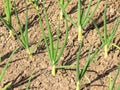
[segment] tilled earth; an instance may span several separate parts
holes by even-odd
[[[2,81],[0,84],[0,88],[7,84],[8,82],[12,82],[12,83],[11,87],[7,90],[25,90],[26,87],[28,82],[28,79],[33,71],[35,72],[32,79],[30,87],[30,90],[75,90],[76,86],[76,73],[74,69],[70,70],[61,69],[57,71],[57,73],[55,77],[54,78],[51,74],[51,66],[48,55],[47,51],[46,51],[44,42],[41,42],[38,47],[34,50],[33,59],[30,59],[25,51],[17,40],[13,38],[9,38],[9,34],[8,31],[4,25],[0,21],[0,52],[2,57],[1,58],[2,62],[0,64],[0,72],[1,72],[9,56],[14,49],[19,46],[20,47],[19,51],[14,54],[8,68]],[[114,78],[117,72],[117,66],[120,62],[120,52],[119,50],[115,48],[111,48],[109,52],[109,55],[105,60],[104,55],[104,50],[102,49],[95,60],[91,63],[89,68],[88,69],[86,74],[82,81],[87,83],[81,86],[83,90],[108,90],[109,82],[109,77]],[[64,53],[59,62],[58,65],[74,65],[76,62],[76,56],[79,46],[78,42],[77,41],[77,31],[74,26],[69,23],[69,35],[67,45],[64,51]],[[93,48],[93,52],[94,51],[99,47],[101,43],[98,35],[94,27],[91,22],[90,22],[85,28],[83,32],[84,36],[84,45],[82,49],[81,56],[80,64],[80,68],[82,68],[84,64],[85,64],[88,57],[88,50],[90,45],[92,44]],[[42,32],[38,21],[38,17],[36,12],[35,10],[30,3],[28,3],[28,7],[29,11],[28,10],[29,18],[29,36],[30,48],[32,51],[32,48],[36,45],[38,41],[42,39]],[[55,38],[56,36],[57,26],[60,9],[57,0],[47,0],[45,4],[49,18],[51,29],[54,35]],[[110,33],[117,17],[120,16],[120,0],[108,0],[107,19],[108,34],[109,33]],[[101,0],[100,4],[93,18],[97,23],[101,31],[102,33],[103,31],[103,15],[105,3],[105,0]],[[73,19],[73,20],[77,22],[77,0],[71,0],[71,1],[66,10],[68,13]],[[25,23],[25,9],[24,0],[17,0],[17,8],[21,22],[24,27]],[[60,47],[62,46],[65,34],[65,25],[64,21],[62,22],[61,23],[61,38]],[[113,42],[120,46],[120,24],[116,33],[116,37],[114,38]],[[13,11],[12,17],[12,21],[13,25],[18,32],[19,30],[15,16],[14,12]],[[43,20],[44,27],[47,34],[47,30],[44,18],[43,9],[41,4],[40,3],[40,8],[41,16]],[[2,0],[0,2],[0,15],[5,16],[3,9],[3,7]],[[119,76],[116,82],[115,86],[115,90],[120,82],[120,76]],[[85,8],[89,0],[85,0],[83,4],[83,8]],[[91,9],[91,11],[97,1],[98,0],[93,0],[93,3]]]

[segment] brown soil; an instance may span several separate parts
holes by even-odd
[[[9,82],[13,82],[12,83],[11,87],[7,90],[25,90],[26,87],[28,82],[28,79],[33,71],[35,71],[32,81],[31,80],[30,90],[75,90],[76,86],[76,74],[75,70],[69,70],[61,69],[63,70],[58,70],[56,75],[54,78],[51,74],[51,66],[48,55],[45,48],[43,41],[34,52],[33,59],[30,59],[27,54],[25,50],[21,48],[21,44],[16,40],[12,38],[8,38],[9,34],[6,28],[6,26],[5,28],[1,22],[0,23],[0,34],[2,35],[0,38],[0,52],[2,55],[2,61],[0,64],[0,73],[9,56],[14,49],[19,46],[20,48],[18,52],[14,54],[14,55],[10,63],[6,73],[1,83],[0,84],[0,88],[2,87]],[[107,59],[104,59],[104,52],[102,49],[100,52],[97,59],[91,63],[86,74],[83,78],[83,82],[88,82],[88,83],[83,85],[82,88],[84,90],[108,90],[109,81],[108,83],[109,76],[113,78],[116,74],[117,70],[116,66],[120,63],[120,51],[115,48],[111,48]],[[64,65],[70,65],[75,64],[76,59],[76,55],[78,50],[77,34],[77,30],[69,23],[69,36],[66,49],[65,48],[64,54],[58,64],[59,65],[63,64]],[[87,25],[83,33],[84,33],[85,38],[84,43],[84,47],[82,48],[80,64],[81,68],[85,63],[88,57],[88,55],[87,55],[90,44],[92,44],[94,49],[98,48],[100,44],[100,40],[98,35],[95,29],[91,23]],[[41,30],[39,24],[37,15],[33,7],[28,2],[29,12],[29,36],[30,48],[32,49],[42,37]],[[57,30],[57,25],[58,17],[60,9],[58,5],[57,0],[47,0],[46,3],[47,11],[49,18],[49,19],[53,33]],[[107,23],[108,28],[108,32],[110,32],[114,24],[115,20],[120,14],[120,0],[108,0],[108,5],[109,5],[107,14],[108,24]],[[99,7],[96,12],[93,18],[95,19],[98,24],[101,31],[102,33],[103,29],[103,9],[104,11],[105,0],[101,0]],[[21,21],[24,26],[25,23],[25,11],[24,0],[17,0],[17,8],[19,15]],[[77,0],[71,0],[71,1],[67,9],[68,12],[74,20],[75,21],[77,21],[77,14],[76,10],[77,6]],[[119,26],[116,35],[115,40],[114,38],[113,42],[120,46],[120,24]],[[62,42],[64,38],[65,32],[64,21],[61,26],[61,40],[60,47],[62,44]],[[18,27],[16,19],[14,14],[14,12],[12,16],[13,20],[13,26],[14,26],[17,31]],[[1,14],[4,18],[5,16],[3,10],[2,4],[2,0],[0,0],[0,16]],[[120,76],[119,76],[116,82],[115,86],[115,90],[116,90],[116,88],[120,82]],[[40,4],[40,9],[41,15],[44,22],[44,16],[42,12],[42,7]],[[93,8],[97,0],[93,0],[93,7],[92,5]],[[89,0],[85,0],[84,5],[85,7],[88,1]],[[84,77],[88,77],[89,81]],[[46,31],[46,27],[45,25],[45,29]]]

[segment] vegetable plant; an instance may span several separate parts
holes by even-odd
[[[9,65],[10,60],[11,62],[12,57],[14,54],[18,49],[17,47],[11,54],[6,63],[1,73],[0,74],[0,82],[1,82],[4,76],[7,69]],[[11,83],[12,82],[9,83],[2,88],[1,90],[5,90],[10,87]]]
[[[88,23],[94,14],[96,10],[97,9],[99,4],[101,0],[98,0],[93,10],[91,11],[93,12],[90,12],[90,8],[93,0],[90,0],[88,4],[87,9],[84,9],[83,11],[82,6],[82,1],[80,0],[78,0],[78,6],[77,10],[78,16],[77,14],[78,18],[78,22],[76,24],[70,16],[69,16],[65,10],[64,5],[59,2],[60,7],[66,19],[68,19],[75,27],[78,31],[78,41],[82,41],[83,40],[83,36],[82,33],[84,28]],[[91,18],[88,18],[89,17]]]
[[[22,25],[20,21],[20,19],[17,12],[16,6],[16,2],[14,0],[14,5],[15,9],[14,7],[15,11],[15,14],[18,24],[20,32],[20,36],[18,35],[15,29],[12,25],[13,24],[10,24],[5,20],[1,17],[3,16],[0,16],[0,19],[9,30],[11,30],[10,33],[11,33],[10,36],[13,36],[13,32],[14,33],[16,37],[20,42],[22,45],[26,50],[29,55],[30,58],[32,58],[32,53],[29,48],[29,44],[28,35],[28,11],[27,7],[26,0],[23,1],[25,1],[26,11],[26,17],[25,30],[23,30]],[[6,0],[4,1],[8,2]],[[11,20],[12,19],[8,20],[11,21]],[[8,1],[9,1],[10,0],[8,0]]]
[[[111,43],[115,36],[117,30],[120,22],[120,18],[117,18],[116,22],[115,22],[114,26],[111,31],[112,32],[108,34],[107,29],[107,21],[106,16],[107,8],[107,4],[105,5],[104,16],[104,32],[103,36],[102,34],[97,26],[95,22],[94,23],[95,26],[98,34],[102,43],[105,44],[104,49],[104,57],[107,58],[108,54],[108,52],[110,48]]]
[[[26,19],[25,26],[25,30],[23,30],[22,25],[20,21],[20,19],[17,12],[16,6],[16,2],[14,2],[15,10],[15,15],[19,26],[20,34],[20,38],[17,34],[16,36],[18,40],[19,40],[22,45],[26,50],[29,55],[30,58],[32,58],[32,52],[30,50],[29,45],[28,32],[28,10],[26,2],[26,0],[24,0],[26,9]]]
[[[14,31],[12,27],[12,16],[11,18],[12,11],[12,7],[11,0],[3,0],[4,11],[6,16],[6,20],[5,18],[4,20],[2,16],[0,16],[0,19],[7,28],[9,31],[10,37],[14,36]]]
[[[80,90],[82,82],[83,81],[81,81],[85,74],[91,62],[92,62],[99,52],[103,47],[105,45],[102,45],[96,50],[95,51],[92,55],[90,55],[91,51],[91,48],[89,49],[87,62],[85,64],[81,70],[79,66],[80,60],[80,56],[82,47],[82,43],[81,43],[77,54],[76,65],[76,73],[77,81],[76,90]]]
[[[61,49],[59,51],[59,43],[60,39],[59,41],[60,29],[60,18],[59,21],[57,33],[57,41],[55,42],[53,41],[53,37],[50,25],[47,14],[44,4],[43,2],[44,11],[45,19],[47,27],[48,33],[48,35],[46,35],[44,29],[42,22],[42,20],[39,13],[38,12],[40,27],[41,27],[44,40],[46,47],[50,60],[52,67],[52,72],[51,72],[54,77],[56,74],[56,69],[61,68],[73,68],[73,66],[58,66],[57,64],[60,59],[62,55],[64,50],[67,43],[68,37],[68,24],[67,20],[65,21],[66,23],[65,27],[66,25],[66,32],[64,42],[62,45]],[[48,36],[48,39],[47,37]]]

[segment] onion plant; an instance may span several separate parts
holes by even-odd
[[[92,62],[99,52],[103,47],[105,45],[102,45],[96,50],[95,51],[92,55],[90,55],[92,48],[89,49],[87,62],[85,64],[81,70],[79,66],[80,60],[80,56],[82,47],[82,43],[81,42],[80,47],[77,54],[76,65],[76,73],[77,81],[76,90],[80,90],[82,82],[83,81],[81,81],[85,74],[91,62]]]
[[[2,80],[8,67],[13,55],[14,55],[14,54],[18,49],[17,47],[11,54],[6,63],[6,64],[3,69],[1,73],[0,74],[0,82],[2,82]],[[11,83],[12,82],[9,83],[2,88],[1,90],[5,90],[10,87]]]
[[[118,70],[114,78],[114,79],[113,81],[110,77],[109,81],[110,85],[109,83],[109,89],[107,90],[114,90],[114,88],[115,84],[120,72],[120,65],[118,65]],[[118,89],[115,90],[120,90],[120,83],[118,86]]]
[[[68,23],[66,19],[66,33],[63,45],[60,50],[58,50],[59,48],[59,42],[60,28],[60,18],[59,21],[57,35],[57,40],[55,44],[53,41],[53,36],[51,30],[50,24],[48,18],[46,10],[44,5],[44,1],[40,3],[42,3],[43,4],[45,19],[46,23],[48,32],[48,35],[46,35],[44,29],[42,20],[40,14],[38,6],[38,2],[35,1],[37,0],[32,0],[34,1],[30,1],[34,7],[37,13],[39,20],[40,27],[41,27],[44,40],[46,47],[50,60],[50,61],[52,65],[52,72],[51,73],[54,77],[56,74],[56,69],[61,68],[70,68],[68,69],[73,68],[75,67],[73,66],[58,66],[57,64],[60,59],[60,58],[62,55],[65,47],[67,43],[68,37]]]
[[[62,45],[62,46],[59,51],[59,43],[60,39],[59,41],[60,29],[60,18],[59,21],[57,35],[57,41],[55,42],[53,41],[53,37],[50,25],[47,14],[44,4],[43,2],[44,11],[45,19],[47,27],[48,33],[46,36],[44,29],[42,22],[43,23],[39,13],[38,12],[40,26],[42,30],[43,37],[45,42],[46,47],[50,60],[52,67],[52,72],[51,73],[54,77],[56,74],[56,69],[61,68],[66,68],[64,69],[68,68],[71,69],[69,68],[73,68],[73,66],[58,66],[57,64],[60,59],[62,55],[64,50],[67,43],[68,37],[68,23],[66,19],[66,26],[65,24],[66,28],[66,32],[64,42]],[[48,39],[47,37],[48,35]]]
[[[104,57],[107,58],[109,49],[112,41],[114,38],[117,30],[120,22],[120,18],[117,18],[116,22],[115,22],[114,26],[111,30],[111,33],[108,34],[107,29],[107,21],[106,16],[107,8],[107,4],[105,5],[104,16],[104,32],[103,36],[102,34],[97,26],[95,22],[94,23],[95,26],[98,34],[102,43],[105,44],[104,49]]]
[[[88,23],[94,14],[96,10],[97,9],[99,4],[101,0],[97,0],[97,2],[95,6],[92,11],[91,13],[90,11],[91,5],[93,0],[90,0],[88,4],[87,9],[84,9],[83,11],[82,6],[82,1],[80,0],[78,0],[78,6],[77,10],[78,16],[77,14],[78,18],[78,22],[76,24],[70,16],[69,16],[65,10],[64,5],[59,2],[60,7],[66,19],[68,19],[75,27],[78,31],[78,41],[82,41],[83,40],[83,36],[82,33],[84,28]],[[88,18],[89,17],[91,18]]]
[[[14,2],[15,10],[15,15],[19,26],[20,34],[20,38],[17,34],[16,36],[18,40],[19,40],[22,45],[26,50],[29,55],[30,58],[32,58],[32,52],[30,50],[29,45],[28,32],[28,8],[26,2],[26,0],[24,0],[26,9],[26,19],[25,26],[25,30],[23,30],[22,23],[21,25],[20,19],[17,12],[16,6],[16,2]]]
[[[25,30],[23,30],[22,25],[20,21],[20,19],[17,12],[16,5],[16,1],[14,1],[14,5],[15,9],[14,7],[15,11],[15,15],[19,26],[20,34],[20,36],[18,35],[15,29],[12,25],[13,24],[9,24],[8,22],[5,22],[7,21],[3,19],[1,15],[0,18],[0,19],[9,30],[11,30],[10,33],[11,33],[10,36],[13,36],[13,32],[14,33],[16,37],[20,42],[26,50],[29,55],[30,58],[32,58],[32,54],[29,48],[29,44],[28,35],[28,11],[27,7],[26,0],[25,0],[26,10],[26,17]],[[7,0],[5,0],[5,1],[6,1]],[[10,0],[8,0],[8,1],[9,1]],[[11,19],[10,20],[11,22]]]
[[[12,16],[11,18],[12,10],[12,5],[11,0],[3,0],[4,11],[6,16],[6,20],[5,18],[4,20],[2,16],[0,16],[0,19],[7,28],[9,31],[10,37],[14,36],[14,31],[12,27]]]

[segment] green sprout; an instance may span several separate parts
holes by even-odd
[[[110,34],[108,34],[107,29],[107,21],[106,16],[107,8],[107,4],[105,5],[104,16],[104,35],[102,35],[102,34],[97,26],[95,22],[94,23],[95,26],[98,34],[102,43],[105,44],[104,49],[104,57],[107,58],[108,54],[108,52],[110,48],[111,43],[115,36],[117,30],[120,22],[120,18],[116,18],[118,19],[116,20],[113,28],[112,29]]]
[[[87,62],[85,64],[82,69],[80,69],[79,64],[80,60],[80,56],[82,47],[82,43],[81,42],[80,47],[77,54],[76,65],[76,73],[77,81],[76,90],[80,90],[82,82],[83,81],[81,81],[85,74],[90,64],[94,59],[95,57],[96,59],[96,57],[99,52],[103,47],[105,45],[102,45],[96,50],[95,51],[92,55],[90,55],[91,51],[91,48],[89,49]]]
[[[14,31],[12,27],[12,16],[11,18],[12,12],[12,5],[11,0],[3,0],[4,11],[6,16],[6,20],[5,18],[4,20],[2,16],[0,16],[0,19],[7,28],[9,31],[10,38],[11,37],[15,36],[14,35]]]
[[[15,13],[17,21],[19,26],[20,34],[21,34],[20,37],[17,35],[16,35],[18,39],[22,45],[26,50],[26,51],[29,55],[30,59],[31,58],[33,57],[29,47],[29,43],[28,34],[28,8],[26,2],[26,0],[24,0],[26,8],[26,19],[25,26],[25,30],[23,30],[22,25],[20,21],[20,19],[17,12],[16,6],[16,2],[14,2],[15,9]]]
[[[87,9],[82,10],[84,9],[82,9],[82,5],[81,2],[82,4],[81,0],[78,0],[78,6],[77,10],[78,14],[78,23],[76,24],[73,20],[67,13],[65,10],[64,5],[63,5],[59,2],[60,7],[66,19],[68,19],[75,27],[78,31],[78,41],[82,41],[83,40],[83,36],[82,33],[84,28],[88,23],[94,14],[96,10],[97,9],[99,4],[101,0],[98,0],[92,12],[90,12],[90,8],[93,0],[90,0],[88,5]],[[91,18],[88,18],[89,17]]]
[[[46,47],[50,60],[50,61],[52,65],[52,72],[51,72],[54,77],[56,74],[56,69],[61,68],[73,68],[73,66],[57,66],[57,64],[60,59],[62,55],[64,50],[67,43],[68,37],[68,23],[66,19],[66,32],[64,42],[60,50],[59,49],[59,43],[60,39],[59,41],[60,29],[60,18],[59,21],[57,33],[57,40],[55,44],[53,40],[53,35],[52,34],[50,25],[47,14],[44,4],[43,3],[44,11],[45,19],[47,27],[48,33],[49,34],[46,36],[42,22],[42,20],[40,16],[40,13],[38,12],[40,26],[42,30],[43,37],[45,42]],[[48,36],[48,39],[47,37]]]

